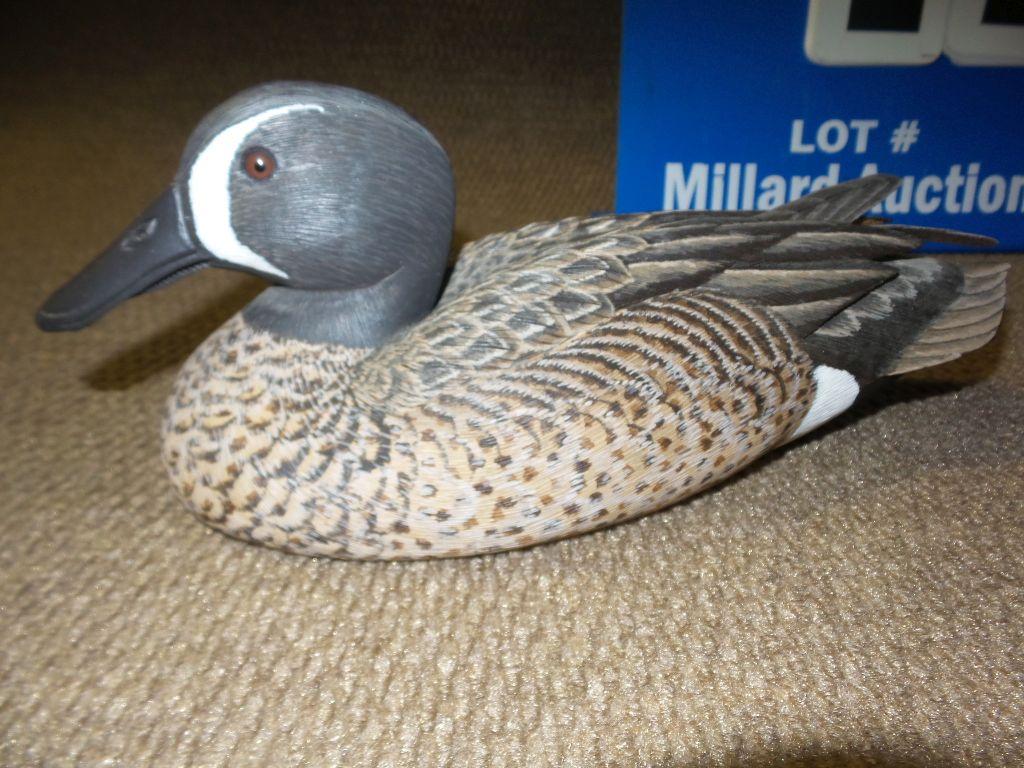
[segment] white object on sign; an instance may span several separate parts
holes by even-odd
[[[1009,0],[952,0],[946,28],[944,51],[954,63],[964,66],[1024,66],[1024,2]]]
[[[920,0],[916,3],[880,3],[869,0],[810,0],[804,46],[807,57],[817,64],[832,66],[879,65],[925,65],[936,61],[943,49],[949,0]]]

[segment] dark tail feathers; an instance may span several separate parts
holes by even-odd
[[[850,371],[862,383],[879,377],[898,374],[947,362],[980,347],[993,338],[1000,322],[1005,304],[1008,264],[988,263],[962,266],[927,257],[889,262],[900,274],[841,311],[804,340],[808,350],[817,362]]]

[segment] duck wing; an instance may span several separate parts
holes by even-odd
[[[750,216],[748,212],[670,211],[620,215],[610,214],[591,217],[572,217],[560,220],[533,223],[518,229],[489,235],[466,244],[460,252],[440,303],[445,303],[482,283],[499,271],[524,265],[537,259],[542,253],[585,245],[590,241],[642,231],[663,221],[681,222],[687,220],[742,219]]]
[[[769,310],[772,317],[785,321],[798,337],[805,338],[873,291],[901,276],[899,265],[889,262],[929,241],[976,245],[991,244],[991,239],[951,231],[893,225],[859,218],[890,192],[899,180],[893,177],[868,177],[826,189],[771,211],[709,214],[676,212],[566,220],[492,236],[469,246],[465,266],[457,266],[439,305],[430,316],[366,358],[362,363],[366,398],[413,404],[433,397],[463,373],[506,371],[540,358],[614,320],[618,314],[646,302],[698,292],[715,294]]]
[[[770,211],[758,213],[743,211],[672,211],[619,215],[610,214],[592,217],[572,217],[560,220],[534,223],[512,231],[495,233],[466,244],[462,249],[441,300],[442,304],[483,282],[498,271],[526,264],[544,252],[586,245],[589,241],[632,233],[654,239],[659,235],[670,240],[674,237],[676,226],[687,224],[736,223],[758,218],[779,221],[817,221],[837,223],[851,223],[890,192],[898,182],[897,176],[876,175],[853,182],[825,189]]]

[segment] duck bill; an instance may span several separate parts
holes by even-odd
[[[36,323],[43,331],[65,331],[81,329],[93,323],[118,304],[132,297],[164,286],[208,264],[210,256],[196,245],[189,231],[176,190],[172,186],[146,209],[116,241],[48,299],[37,313]]]

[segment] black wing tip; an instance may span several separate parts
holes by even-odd
[[[875,174],[839,183],[810,193],[791,202],[761,213],[758,217],[767,219],[786,218],[791,220],[840,224],[854,222],[887,197],[902,181],[902,177],[886,174]]]
[[[873,181],[882,187],[892,190],[902,182],[902,177],[893,174],[877,173],[860,179],[856,179],[846,183],[851,185],[864,182],[865,180],[869,180]]]
[[[922,226],[885,224],[879,227],[891,232],[908,236],[925,243],[925,242],[964,246],[978,248],[992,248],[998,246],[999,242],[996,238],[985,235],[948,229]],[[870,223],[869,226],[879,226]]]

